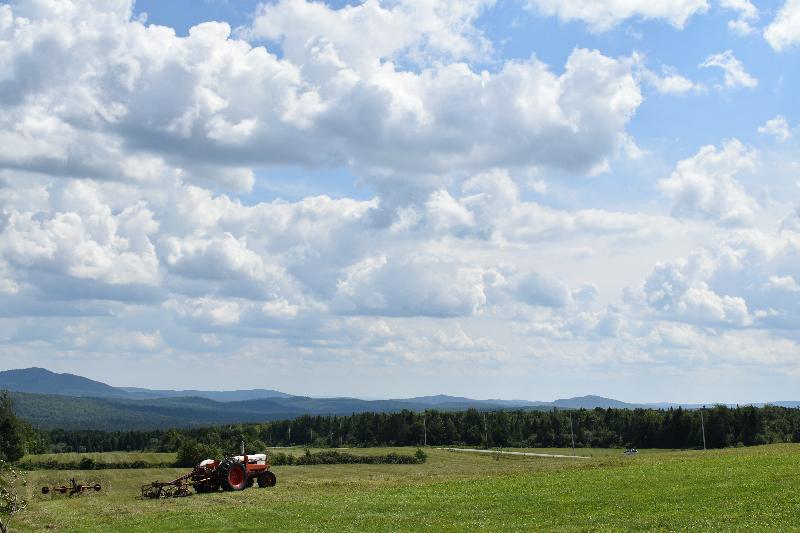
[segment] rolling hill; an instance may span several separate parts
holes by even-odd
[[[269,389],[225,391],[177,390],[160,390],[115,387],[77,375],[56,373],[40,368],[0,371],[0,389],[12,390],[15,412],[36,427],[47,429],[128,430],[162,429],[172,427],[193,427],[223,423],[250,422],[295,418],[304,415],[348,415],[361,412],[393,412],[405,409],[416,411],[431,409],[456,411],[471,408],[482,410],[523,409],[631,408],[656,406],[643,404],[632,404],[598,396],[585,396],[546,402],[519,400],[477,400],[469,398],[443,395],[417,397],[404,399],[366,400],[346,397],[318,398],[295,396]],[[674,404],[658,404],[663,408]]]
[[[124,391],[101,382],[95,381],[84,377],[66,373],[61,374],[52,372],[43,368],[16,369],[0,372],[0,389],[32,393],[53,394],[68,396],[115,397],[126,397],[129,395]]]
[[[477,400],[449,402],[433,405],[403,400],[363,400],[352,398],[315,398],[296,396],[238,401],[220,402],[198,397],[185,397],[142,399],[101,398],[51,395],[21,392],[12,392],[14,408],[19,416],[36,427],[45,429],[140,430],[176,427],[192,427],[235,422],[253,422],[294,418],[304,415],[348,415],[361,412],[393,412],[405,409],[419,411],[431,408],[446,410],[463,410],[471,407],[487,410],[506,409],[510,407]]]
[[[205,398],[219,402],[238,401],[266,398],[286,398],[292,395],[269,389],[259,389],[224,391],[182,390],[156,390],[133,387],[115,387],[80,376],[66,373],[55,373],[43,368],[31,368],[0,371],[0,389],[5,389],[10,391],[68,396],[103,398],[142,399],[191,397]]]

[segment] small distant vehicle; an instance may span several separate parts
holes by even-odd
[[[252,486],[257,482],[260,488],[275,487],[277,480],[275,475],[270,469],[266,454],[255,454],[247,455],[243,451],[242,455],[227,457],[221,460],[211,459],[203,460],[190,472],[174,480],[166,482],[154,482],[141,487],[142,498],[161,498],[191,496],[190,488],[194,488],[195,493],[206,493],[215,492],[221,489],[228,491],[239,491]]]
[[[83,492],[93,490],[98,493],[101,489],[101,485],[98,483],[91,485],[78,484],[74,477],[70,481],[70,485],[63,485],[50,487],[46,486],[42,487],[41,492],[44,495],[52,493],[66,494],[70,497],[82,494]]]

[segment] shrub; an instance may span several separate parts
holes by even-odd
[[[273,454],[271,453],[268,458],[268,462],[276,466],[282,466],[294,464],[294,456],[281,452]]]
[[[413,455],[391,453],[384,455],[358,455],[332,450],[328,450],[315,453],[306,450],[302,456],[296,457],[282,453],[275,454],[271,459],[270,463],[277,466],[290,465],[314,465],[347,464],[415,464],[424,462],[427,457],[427,454],[423,460],[417,454]]]
[[[18,489],[25,486],[25,480],[18,473],[10,468],[4,461],[0,460],[0,531],[6,532],[11,519],[15,514],[21,511],[26,507],[26,503],[20,494],[22,491]]]
[[[224,454],[215,446],[198,442],[195,440],[187,440],[182,444],[178,450],[175,465],[179,467],[193,467],[203,460],[211,458],[221,459]]]

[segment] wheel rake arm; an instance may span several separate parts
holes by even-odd
[[[88,491],[93,490],[97,492],[101,490],[101,485],[97,483],[90,485],[79,484],[73,477],[70,481],[70,485],[64,485],[49,487],[51,486],[45,486],[41,488],[41,492],[43,495],[54,494],[66,494],[70,497],[76,496]]]
[[[175,497],[182,497],[191,496],[190,488],[194,483],[188,479],[193,474],[190,473],[168,482],[162,482],[156,481],[149,484],[142,485],[141,490],[142,499],[155,499]]]
[[[141,490],[142,498],[147,499],[154,499],[176,497],[183,497],[192,495],[190,489],[189,491],[190,484],[185,482],[153,482],[153,483],[141,486]]]

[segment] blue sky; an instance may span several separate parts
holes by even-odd
[[[542,399],[594,393],[631,401],[741,402],[795,399],[800,372],[800,162],[798,158],[800,1],[694,0],[600,2],[592,0],[500,0],[319,3],[302,0],[243,2],[27,0],[0,3],[0,369],[39,366],[129,386],[219,389],[269,387],[300,394],[394,397],[444,393],[479,397]]]

